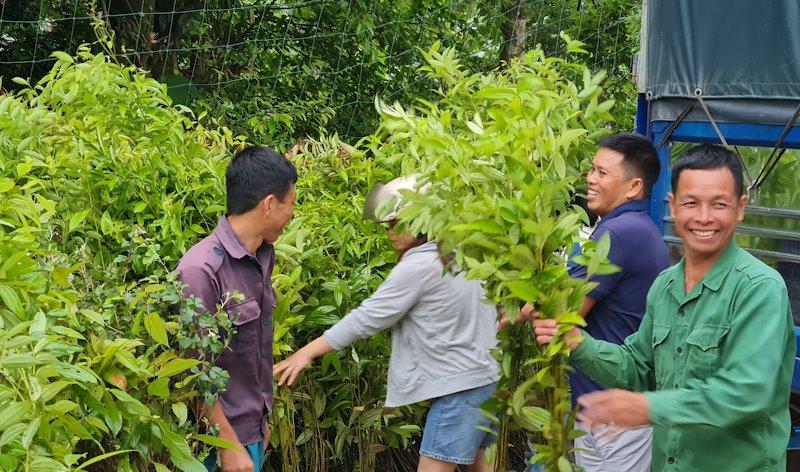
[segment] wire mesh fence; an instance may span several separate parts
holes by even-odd
[[[457,48],[473,71],[498,67],[502,50],[512,42],[522,41],[529,48],[540,44],[548,55],[564,55],[564,46],[557,34],[563,30],[587,44],[590,65],[617,73],[628,69],[633,48],[631,38],[635,37],[637,0],[612,0],[600,2],[569,0],[466,1],[438,0],[421,1],[345,0],[40,0],[36,1],[0,0],[0,70],[4,87],[14,87],[8,79],[19,76],[34,83],[51,68],[53,51],[75,52],[79,45],[97,41],[93,22],[100,21],[114,36],[117,57],[148,70],[151,76],[166,84],[174,102],[225,116],[225,123],[259,129],[265,135],[310,133],[323,126],[351,138],[369,133],[375,96],[405,102],[429,88],[425,78],[416,71],[423,62],[418,49],[426,49],[435,41]],[[503,24],[516,21],[515,37],[504,37]]]

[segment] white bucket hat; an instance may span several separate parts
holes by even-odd
[[[384,185],[380,184],[376,184],[370,191],[367,197],[365,205],[364,216],[369,219],[378,222],[388,222],[397,218],[402,206],[400,190],[408,190],[417,191],[423,193],[427,189],[428,185],[422,186],[424,187],[416,190],[417,176],[405,176],[396,178]],[[381,217],[378,216],[377,211],[382,204],[395,196],[394,206],[390,211]]]

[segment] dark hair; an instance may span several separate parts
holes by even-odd
[[[623,164],[631,176],[642,178],[645,197],[649,196],[652,188],[658,179],[660,172],[660,165],[656,150],[651,141],[643,136],[633,133],[622,133],[603,138],[598,141],[598,146],[620,153],[623,157]]]
[[[275,195],[281,202],[285,198],[291,187],[297,180],[297,172],[295,166],[284,157],[275,151],[262,146],[252,146],[243,149],[236,153],[229,165],[226,173],[227,211],[229,215],[236,215],[243,214],[255,208],[257,204],[270,194]]]
[[[676,192],[679,176],[684,169],[707,170],[723,168],[727,168],[733,176],[735,190],[739,198],[743,195],[744,188],[743,169],[742,164],[738,156],[732,151],[722,146],[714,144],[701,144],[690,149],[683,153],[675,162],[672,169],[671,183],[672,193]]]

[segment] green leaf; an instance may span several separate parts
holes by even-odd
[[[540,407],[526,406],[528,407],[523,407],[520,414],[515,416],[516,419],[522,426],[531,431],[539,431],[545,425],[549,423],[551,415],[548,411]]]
[[[4,446],[12,442],[26,430],[26,424],[17,422],[11,425],[4,430],[0,436],[0,447]]]
[[[9,310],[16,315],[21,316],[24,314],[24,309],[22,304],[16,292],[10,287],[8,285],[0,284],[0,298]]]
[[[86,218],[90,210],[87,209],[74,214],[70,218],[68,225],[69,232],[75,231],[74,230],[81,225]]]
[[[12,354],[0,359],[0,367],[7,369],[29,368],[42,362],[35,356],[31,354]]]
[[[207,472],[205,466],[195,458],[185,438],[173,432],[161,421],[156,422],[159,428],[163,444],[168,449],[172,462],[181,470],[185,472]]]
[[[150,410],[143,404],[138,400],[126,392],[114,388],[112,388],[107,390],[119,400],[123,402],[124,406],[128,408],[132,412],[141,415],[146,416],[150,415]]]
[[[561,472],[573,472],[573,467],[569,460],[564,456],[560,456],[557,462],[558,471]]]
[[[77,408],[78,406],[77,404],[71,401],[67,400],[60,400],[56,402],[45,407],[45,410],[50,413],[56,413],[62,415],[67,413]]]
[[[0,411],[0,431],[1,431],[13,424],[17,423],[23,419],[32,406],[31,401],[25,401],[21,402],[16,402],[12,403],[1,410]]]
[[[18,460],[14,457],[8,454],[0,454],[0,470],[7,471],[13,471],[18,470]]]
[[[222,439],[218,437],[204,434],[192,434],[191,438],[202,442],[208,445],[219,448],[231,449],[235,449],[238,447],[230,442]]]
[[[159,377],[154,381],[149,383],[147,389],[148,394],[162,398],[166,398],[170,395],[169,384],[169,377]]]
[[[68,379],[75,380],[79,382],[83,382],[95,384],[97,383],[97,379],[93,374],[93,373],[87,370],[82,367],[66,363],[67,362],[58,362],[52,366],[60,375]]]
[[[172,404],[171,408],[177,419],[179,425],[183,425],[187,421],[188,417],[188,412],[186,404],[182,402]]]
[[[3,178],[1,179],[0,180],[0,193],[4,193],[9,191],[10,190],[15,187],[15,181],[9,178]]]
[[[33,335],[39,333],[44,333],[46,329],[47,324],[47,320],[45,314],[39,311],[34,317],[33,323],[31,325],[29,329],[29,334]]]
[[[104,235],[108,235],[112,234],[113,230],[113,223],[109,214],[107,210],[102,215],[100,220],[100,224],[101,230]]]
[[[74,61],[72,57],[68,54],[64,52],[60,51],[55,51],[51,53],[51,57],[54,57],[61,61],[71,64],[75,62]]]
[[[178,374],[199,364],[200,361],[193,359],[182,359],[174,359],[170,361],[161,368],[158,375],[161,377],[170,377]]]
[[[68,386],[75,383],[70,381],[59,380],[54,382],[48,383],[40,392],[38,396],[35,400],[41,401],[46,403],[56,396],[59,392]]]
[[[611,239],[609,233],[605,232],[600,238],[597,242],[596,250],[597,258],[603,260],[607,259],[611,246]]]
[[[533,303],[537,301],[537,293],[530,280],[517,280],[508,283],[508,287],[513,295],[523,301],[529,302]]]
[[[535,262],[533,256],[533,254],[529,247],[525,245],[515,245],[510,250],[510,257],[509,261],[515,268],[521,269],[532,268]]]
[[[122,454],[126,454],[132,452],[137,452],[133,449],[126,449],[106,453],[96,456],[84,462],[77,467],[76,470],[80,470],[84,469],[89,466],[102,461],[109,458]]]
[[[144,317],[144,325],[146,330],[155,341],[164,346],[169,347],[168,334],[167,336],[166,325],[162,318],[157,313],[153,312]]]

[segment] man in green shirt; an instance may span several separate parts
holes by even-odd
[[[677,231],[684,244],[684,257],[680,263],[662,272],[648,293],[646,314],[639,329],[620,346],[597,340],[577,331],[566,333],[567,342],[584,341],[573,346],[571,360],[578,368],[611,389],[581,396],[579,419],[596,427],[632,427],[653,424],[653,471],[784,471],[790,424],[788,403],[794,361],[795,341],[786,285],[778,273],[740,248],[733,240],[736,224],[743,220],[747,196],[743,194],[742,166],[734,153],[717,145],[700,145],[686,152],[674,165],[668,205]],[[550,342],[560,328],[551,320],[535,320],[537,340],[541,343]]]

